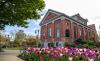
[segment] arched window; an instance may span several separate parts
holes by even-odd
[[[65,31],[65,37],[70,37],[70,32],[67,28]]]

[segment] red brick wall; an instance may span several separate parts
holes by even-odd
[[[63,36],[64,34],[63,38],[66,40],[63,41],[67,41],[67,42],[71,40],[71,34],[70,37],[65,37],[65,31],[68,30],[69,30],[70,34],[71,32],[71,22],[69,20],[65,19],[64,21],[63,19]]]
[[[54,29],[54,23],[52,21],[51,23],[47,24],[47,30],[48,36],[47,34],[48,38],[47,40],[53,42],[54,40],[54,32],[55,34]],[[52,37],[49,37],[49,34],[48,29],[51,28],[52,30]]]
[[[70,20],[67,19],[59,19],[55,21],[47,24],[47,25],[43,25],[43,26],[41,26],[41,39],[43,41],[47,40],[47,41],[53,42],[53,41],[67,41],[67,42],[70,42],[71,40],[75,40],[75,38],[74,38],[74,30],[76,32],[76,39],[80,38],[80,33],[79,33],[81,29],[81,32],[83,32],[81,35],[82,35],[82,38],[83,40],[89,40],[89,39],[93,39],[94,38],[95,41],[97,36],[96,36],[96,31],[93,31],[91,29],[88,29],[86,27],[79,26],[77,23],[73,23],[73,22],[71,22]],[[60,29],[60,38],[57,38],[57,35],[56,35],[56,28],[58,23],[60,26],[59,26],[59,29]],[[70,37],[65,37],[65,31],[66,29],[69,29],[70,32]],[[48,34],[49,32],[48,31],[49,28],[51,28],[52,29],[52,37],[49,37],[49,35]],[[42,34],[45,33],[45,35]],[[74,29],[74,28],[76,28]],[[76,29],[76,30],[75,30]],[[89,34],[90,33],[90,34]]]
[[[54,22],[55,26],[54,24],[55,30],[55,40],[57,41],[61,41],[61,37],[63,36],[63,25],[61,21],[63,20],[59,19]],[[60,38],[57,38],[57,33],[56,35],[57,31],[56,33],[57,29],[57,25],[60,30]]]
[[[48,36],[47,38],[47,26],[45,25],[43,26],[41,26],[41,40],[43,41],[47,40]]]

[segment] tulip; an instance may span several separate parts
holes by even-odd
[[[94,61],[93,57],[92,59],[89,59],[89,61]]]
[[[98,57],[100,57],[100,51],[98,50],[89,49],[83,48],[77,48],[63,47],[58,47],[54,48],[50,47],[52,48],[28,48],[27,51],[29,51],[25,53],[29,53],[28,52],[34,53],[37,57],[38,54],[38,56],[42,55],[46,55],[45,56],[50,58],[53,59],[57,59],[58,61],[59,58],[63,58],[63,57],[68,55],[69,56],[68,60],[69,58],[69,61],[72,61],[73,60],[73,56],[74,56],[78,57],[82,55],[83,56],[87,57],[89,61],[93,61]]]
[[[69,61],[72,61],[73,59],[73,57],[69,57],[69,59],[68,57]]]

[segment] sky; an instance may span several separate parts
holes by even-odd
[[[40,29],[39,23],[40,23],[43,17],[46,13],[48,9],[52,9],[66,14],[67,15],[71,16],[78,13],[84,18],[87,18],[88,20],[88,25],[91,24],[95,24],[96,26],[96,30],[99,31],[100,29],[99,30],[100,20],[100,0],[44,0],[46,5],[46,6],[42,13],[44,14],[40,19],[36,21],[32,20],[28,20],[29,24],[27,25],[30,27],[26,28],[14,26],[6,26],[6,29],[5,27],[6,34],[10,34],[12,32],[17,32],[19,30],[24,30],[24,32],[28,35],[36,35],[35,32],[35,30]]]

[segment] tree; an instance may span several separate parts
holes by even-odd
[[[15,37],[15,41],[18,45],[19,42],[19,45],[22,45],[22,42],[25,41],[26,34],[25,34],[23,30],[19,30],[16,34]]]
[[[36,45],[37,44],[37,40],[33,38],[28,38],[26,42],[28,46],[29,45]]]
[[[5,31],[1,30],[0,31],[0,44],[5,45],[7,45],[10,40],[9,39],[9,38],[4,35],[5,33]]]
[[[28,36],[27,35],[26,40],[25,42],[27,46],[31,46],[38,47],[38,44],[42,43],[41,42],[39,38],[38,37],[38,40],[36,36]]]
[[[15,26],[13,25],[15,25],[23,27],[27,27],[28,22],[25,20],[30,19],[39,19],[40,17],[39,13],[44,9],[45,5],[44,1],[42,0],[0,0],[0,29],[4,29],[5,25]]]

